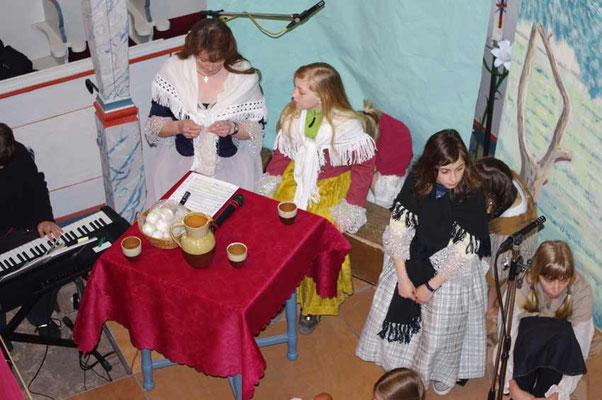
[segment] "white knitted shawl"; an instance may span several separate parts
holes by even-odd
[[[320,170],[325,164],[324,150],[328,150],[331,166],[348,166],[354,164],[360,164],[375,156],[376,146],[374,141],[363,129],[361,122],[357,119],[342,115],[334,116],[333,123],[336,127],[335,132],[334,149],[331,144],[333,130],[327,119],[323,119],[315,139],[306,137],[304,131],[307,110],[303,110],[298,118],[294,119],[290,125],[290,136],[281,129],[277,136],[275,146],[281,153],[295,161],[294,172],[294,178],[297,185],[294,201],[299,208],[306,209],[313,203],[318,203],[320,199],[317,183]],[[288,128],[288,124],[284,123],[284,129]]]
[[[205,128],[217,121],[226,120],[241,122],[248,120],[258,121],[262,119],[267,120],[267,111],[263,94],[259,82],[257,74],[241,74],[229,73],[224,83],[223,90],[218,96],[215,105],[209,109],[203,109],[198,107],[199,102],[198,81],[195,57],[190,57],[182,61],[176,56],[171,56],[162,66],[152,84],[152,99],[161,105],[169,108],[178,120],[189,119]],[[217,161],[216,146],[218,137],[204,129],[200,135],[193,140],[194,154],[193,170],[208,176],[214,176]],[[251,67],[247,61],[241,61],[232,67],[237,70],[245,70]]]

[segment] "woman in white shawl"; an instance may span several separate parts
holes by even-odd
[[[147,140],[151,146],[157,146],[148,184],[147,205],[152,205],[190,169],[229,182],[246,189],[253,190],[262,173],[260,153],[263,139],[263,129],[267,116],[265,101],[259,82],[258,72],[238,53],[235,39],[230,29],[220,19],[204,19],[195,24],[186,37],[184,47],[180,52],[166,60],[152,83],[152,104],[150,114],[145,126]]]

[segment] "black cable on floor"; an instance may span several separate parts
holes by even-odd
[[[47,344],[46,347],[44,355],[40,364],[36,372],[28,384],[27,388],[30,392],[30,393],[42,396],[50,399],[55,400],[54,398],[48,395],[42,393],[36,392],[31,389],[31,386],[37,377],[40,372],[43,365],[47,357],[49,347]]]
[[[79,361],[80,367],[84,372],[84,377],[83,382],[84,388],[87,392],[86,379],[86,373],[89,369],[96,375],[102,379],[107,382],[111,382],[113,381],[108,371],[105,370],[108,378],[106,378],[98,373],[97,371],[93,369],[99,362],[98,360],[91,364],[89,364],[89,359],[91,355],[89,352],[85,357],[80,353],[79,357]],[[101,357],[105,358],[115,353],[116,352],[112,351],[101,356]]]

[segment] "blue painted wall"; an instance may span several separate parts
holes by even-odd
[[[282,108],[290,100],[293,73],[301,65],[317,61],[329,62],[341,73],[350,101],[355,108],[361,108],[363,98],[369,99],[384,111],[404,121],[411,130],[414,140],[415,155],[421,153],[424,144],[429,135],[443,128],[456,128],[468,145],[481,74],[481,63],[491,3],[481,0],[451,1],[447,0],[411,1],[390,0],[370,1],[348,0],[326,0],[326,6],[305,23],[275,40],[260,32],[248,18],[239,18],[228,22],[237,39],[241,53],[262,71],[264,88],[270,112],[265,141],[266,147],[272,147],[275,136],[275,124]],[[257,1],[229,0],[222,1],[208,0],[208,9],[235,12],[243,11],[286,14],[299,13],[318,1],[267,0]],[[283,21],[259,20],[270,31],[278,31],[288,23]]]

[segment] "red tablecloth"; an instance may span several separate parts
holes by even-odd
[[[243,190],[239,190],[245,197],[244,205],[231,216],[216,233],[215,255],[210,267],[197,271],[186,264],[180,249],[166,250],[155,248],[143,239],[142,256],[135,262],[128,262],[121,253],[118,242],[105,251],[95,265],[85,291],[74,329],[74,338],[80,351],[91,351],[98,341],[102,325],[106,320],[114,320],[128,328],[133,345],[139,348],[154,349],[173,361],[191,366],[206,374],[223,377],[243,374],[243,399],[249,399],[263,374],[266,364],[253,337],[265,326],[291,295],[304,276],[309,275],[315,279],[318,291],[324,298],[336,295],[336,281],[344,256],[350,249],[350,245],[331,223],[321,217],[300,210],[294,224],[286,226],[281,223],[277,214],[277,201]],[[248,248],[248,258],[243,268],[235,269],[228,262],[225,249],[228,244],[235,241],[245,242]],[[125,234],[143,237],[135,224]]]

